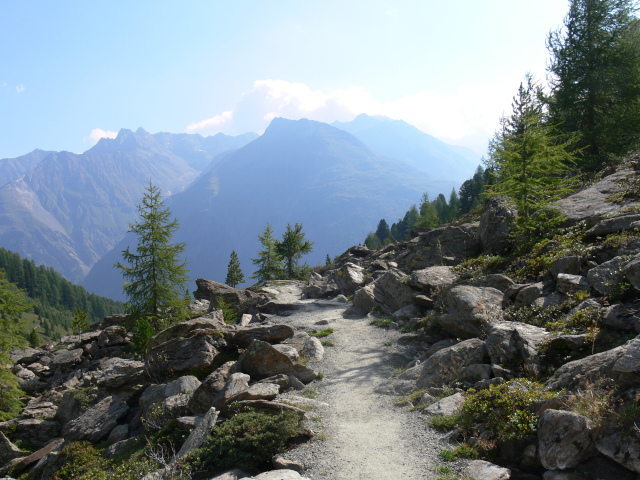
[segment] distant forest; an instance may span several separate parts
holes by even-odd
[[[402,241],[410,238],[412,230],[417,227],[426,227],[431,228],[442,224],[451,222],[472,212],[481,206],[482,195],[485,191],[495,180],[492,168],[484,169],[479,165],[476,172],[471,179],[464,182],[457,193],[453,188],[448,200],[443,194],[439,194],[434,200],[430,200],[427,193],[423,195],[420,206],[412,205],[403,218],[389,226],[385,219],[380,220],[376,231],[368,234],[364,243],[370,248],[377,249],[393,241]]]
[[[124,311],[124,304],[98,295],[88,293],[83,287],[71,283],[51,267],[37,266],[33,260],[24,259],[18,254],[0,247],[0,269],[4,270],[9,281],[14,283],[28,295],[35,303],[33,307],[33,313],[38,316],[38,323],[44,336],[52,340],[57,340],[63,334],[71,332],[74,315],[79,307],[87,316],[87,320],[91,323],[101,320],[106,316]]]

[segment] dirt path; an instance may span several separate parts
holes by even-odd
[[[280,283],[272,287],[279,301],[300,303],[303,307],[291,315],[278,319],[282,323],[286,323],[298,330],[333,328],[335,332],[326,339],[335,341],[336,347],[325,347],[325,358],[321,363],[309,365],[325,374],[325,380],[313,382],[310,387],[317,391],[317,400],[327,405],[317,407],[309,414],[316,422],[315,430],[320,433],[319,438],[287,453],[286,458],[301,461],[307,468],[303,474],[310,478],[364,480],[437,479],[437,467],[444,463],[438,452],[449,447],[442,439],[442,434],[427,428],[423,415],[392,405],[396,397],[377,393],[377,388],[388,383],[395,368],[405,365],[409,360],[406,349],[394,342],[400,334],[371,326],[368,318],[345,318],[344,314],[348,305],[335,302],[300,300],[301,285]],[[329,321],[328,325],[316,325],[321,320]]]

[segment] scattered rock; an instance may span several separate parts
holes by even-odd
[[[449,416],[460,412],[465,400],[464,396],[460,393],[456,393],[456,394],[446,397],[430,405],[423,410],[423,413],[431,415],[438,415]]]
[[[77,418],[68,423],[64,428],[62,433],[65,439],[79,441],[85,440],[93,442],[97,442],[106,438],[112,429],[116,426],[118,421],[127,414],[129,408],[125,402],[119,397],[114,395],[104,399]]]
[[[544,411],[538,424],[539,452],[541,462],[544,467],[551,470],[558,469],[562,470],[575,467],[581,462],[593,454],[593,444],[590,424],[587,418],[576,413],[562,410],[549,409]]]
[[[511,247],[511,231],[515,225],[515,221],[517,217],[517,207],[510,204],[505,197],[499,196],[494,196],[487,201],[485,205],[485,210],[481,218],[478,229],[478,233],[482,246],[483,253],[488,254],[503,254]]]
[[[458,275],[453,272],[452,267],[442,266],[436,266],[414,271],[411,275],[411,284],[424,292],[430,297],[435,298],[443,289],[452,284],[459,278]]]
[[[475,480],[509,480],[511,477],[511,470],[482,460],[472,460],[467,467],[465,472],[468,477]]]
[[[454,336],[461,338],[483,337],[488,334],[492,324],[502,319],[502,309],[503,293],[493,288],[487,287],[476,287],[463,285],[454,287],[447,293],[446,302],[449,308],[449,312],[438,319],[442,329]]]
[[[176,455],[176,459],[182,458],[192,451],[202,446],[206,441],[211,432],[212,429],[215,425],[218,415],[216,409],[212,407],[205,415],[201,422],[196,427],[192,432],[184,443],[179,451]]]
[[[622,257],[616,257],[611,260],[607,261],[596,267],[590,269],[587,274],[588,280],[595,290],[604,295],[609,295],[621,280],[623,276],[623,268],[626,263]]]
[[[294,330],[291,326],[282,324],[278,324],[274,325],[269,325],[247,328],[237,331],[232,340],[241,348],[246,348],[254,340],[259,340],[273,344],[282,342],[290,338],[294,335]]]

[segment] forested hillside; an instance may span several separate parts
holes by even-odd
[[[38,316],[38,321],[40,328],[36,331],[52,341],[60,338],[62,334],[71,332],[73,317],[79,307],[87,316],[89,323],[102,320],[105,316],[124,312],[124,304],[108,298],[89,293],[82,287],[70,282],[54,269],[43,265],[37,266],[33,260],[21,258],[18,254],[0,247],[0,269],[4,270],[10,283],[14,283],[28,295],[34,302],[33,313]]]

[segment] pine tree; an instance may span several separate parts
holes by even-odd
[[[24,393],[19,388],[18,380],[10,370],[11,360],[9,355],[12,348],[23,348],[26,344],[23,334],[24,327],[20,321],[21,314],[30,308],[32,304],[24,292],[18,288],[16,284],[9,282],[4,271],[0,269],[0,421],[5,421],[16,416],[20,411],[21,405],[20,398]]]
[[[539,214],[534,220],[533,215],[568,190],[562,176],[573,162],[573,156],[568,152],[569,142],[560,142],[552,127],[546,123],[541,90],[532,77],[527,74],[524,84],[520,85],[518,93],[513,100],[513,112],[510,116],[501,118],[501,129],[490,142],[488,164],[495,170],[497,181],[491,188],[491,195],[506,195],[517,205],[519,216],[518,220],[521,231],[529,240],[533,240],[531,235],[535,229],[546,227],[538,223],[549,220]]]
[[[231,254],[230,259],[228,265],[228,270],[225,282],[228,285],[234,288],[239,284],[244,282],[244,274],[242,273],[239,260],[234,249]]]
[[[578,133],[580,137],[577,146],[583,149],[586,157],[583,166],[589,170],[597,170],[601,165],[610,161],[609,155],[623,153],[640,132],[640,40],[640,31],[637,20],[634,16],[635,0],[571,0],[569,11],[564,21],[564,28],[549,33],[547,44],[551,57],[548,69],[551,74],[552,95],[550,101],[551,114],[555,124],[560,125],[564,132]]]
[[[270,280],[281,278],[283,268],[282,263],[282,259],[276,251],[276,241],[273,236],[273,229],[268,222],[265,228],[263,234],[258,236],[263,249],[258,252],[258,258],[252,260],[253,264],[259,267],[250,278],[258,280],[258,283],[264,283]]]
[[[74,334],[79,334],[87,330],[89,326],[87,319],[87,314],[78,308],[74,317],[72,326],[72,330]]]
[[[34,348],[38,347],[40,342],[39,341],[38,335],[36,329],[38,327],[34,328],[33,328],[29,334],[29,343],[30,347]]]
[[[122,270],[125,281],[124,290],[128,298],[125,309],[138,323],[141,331],[148,335],[151,330],[143,323],[148,323],[155,332],[166,325],[168,320],[179,321],[188,318],[188,306],[183,296],[186,286],[187,279],[186,261],[179,261],[185,247],[184,243],[170,243],[171,237],[178,227],[177,220],[170,220],[170,210],[164,206],[159,189],[150,182],[143,195],[142,202],[138,207],[141,219],[129,225],[129,231],[135,233],[138,238],[137,250],[133,253],[128,246],[123,252],[123,258],[127,265],[118,262],[115,266]]]
[[[329,267],[333,265],[333,262],[329,254],[327,254],[325,262],[325,266]]]
[[[276,242],[275,249],[278,255],[284,260],[286,272],[289,278],[294,278],[297,262],[303,255],[312,252],[313,242],[305,239],[305,235],[302,231],[302,224],[296,223],[293,228],[289,223],[284,234],[281,241]]]
[[[377,227],[376,234],[380,240],[381,244],[383,244],[384,245],[387,240],[391,235],[391,232],[389,227],[385,219],[381,219]]]

